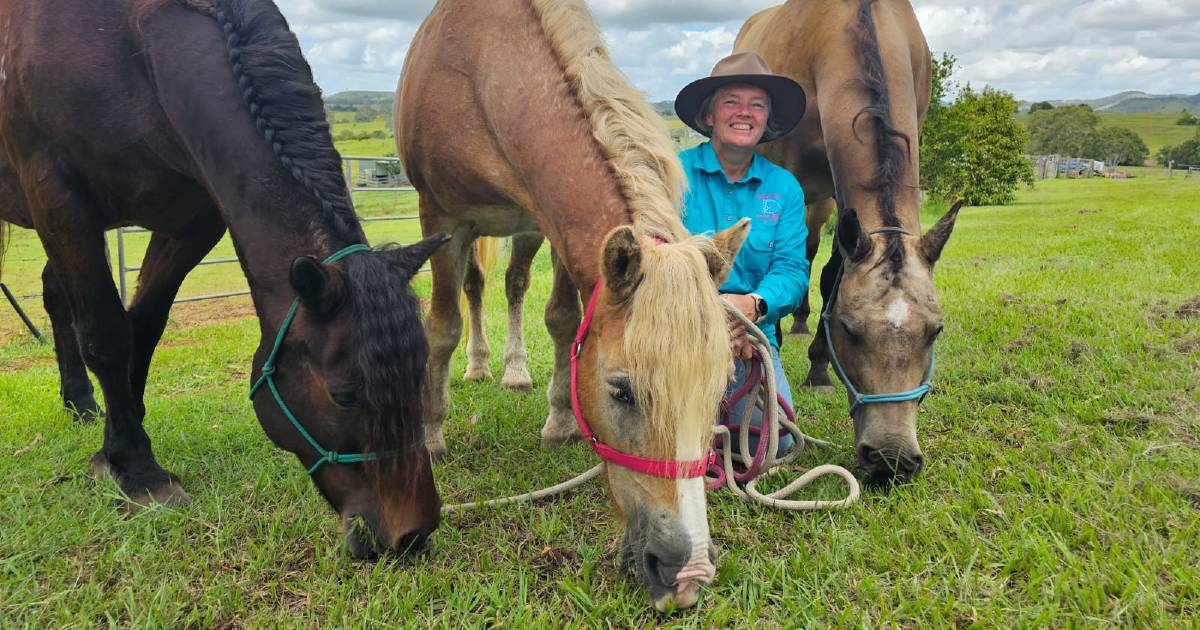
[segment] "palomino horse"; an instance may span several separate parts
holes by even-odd
[[[753,15],[741,29],[734,51],[756,51],[780,74],[789,75],[804,87],[809,103],[803,119],[788,136],[763,146],[762,154],[796,174],[806,193],[810,261],[815,253],[821,227],[836,205],[839,209],[837,245],[820,278],[827,324],[820,326],[807,352],[812,364],[805,385],[830,388],[828,334],[850,391],[858,460],[872,482],[914,479],[924,463],[916,432],[917,406],[932,365],[934,340],[942,328],[942,316],[933,286],[933,267],[952,230],[959,206],[954,206],[925,236],[920,236],[918,138],[930,95],[930,54],[912,9],[906,0],[792,0]],[[901,392],[884,403],[858,397],[854,390],[867,395]]]
[[[594,308],[578,358],[578,412],[594,429],[596,450],[610,448],[648,461],[658,471],[690,469],[707,454],[712,422],[732,365],[725,316],[716,289],[744,237],[747,225],[738,225],[712,239],[688,237],[677,213],[685,176],[661,120],[611,63],[590,15],[580,0],[440,0],[412,40],[397,95],[396,138],[408,176],[419,191],[423,231],[451,233],[452,241],[432,258],[433,296],[427,327],[430,343],[426,429],[431,450],[445,450],[441,427],[448,405],[448,361],[462,334],[458,298],[472,241],[477,237],[540,230],[551,242],[555,260],[554,285],[545,320],[556,347],[556,366],[548,394],[551,410],[542,432],[543,443],[561,443],[579,434],[572,408],[572,342],[581,320],[579,294]],[[621,556],[660,608],[695,604],[699,584],[711,581],[715,570],[707,523],[703,480],[699,477],[668,478],[609,463],[606,479],[625,529]]]
[[[253,362],[255,414],[270,439],[308,466],[316,487],[341,517],[350,553],[359,558],[420,544],[438,524],[440,506],[422,437],[420,394],[427,349],[409,279],[445,237],[434,236],[408,248],[367,249],[332,145],[320,95],[296,41],[276,7],[269,0],[0,1],[0,188],[23,192],[0,203],[0,219],[36,230],[46,251],[45,304],[52,321],[66,404],[80,411],[97,411],[83,366],[97,375],[107,408],[103,446],[91,461],[94,473],[113,475],[133,507],[152,501],[176,503],[187,499],[177,477],[158,465],[143,425],[145,387],[151,357],[182,279],[229,229],[250,288],[263,333]],[[121,225],[141,225],[153,232],[134,300],[127,312],[121,304],[105,257],[104,230]]]

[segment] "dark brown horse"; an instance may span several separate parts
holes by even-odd
[[[92,461],[94,473],[112,475],[129,498],[128,506],[187,500],[179,480],[157,463],[144,424],[143,394],[152,354],[181,281],[228,229],[250,287],[263,334],[251,370],[257,379],[283,325],[287,329],[269,370],[273,380],[254,395],[255,413],[270,439],[313,469],[313,482],[342,519],[351,553],[358,558],[419,544],[439,523],[439,503],[422,437],[420,391],[427,348],[408,279],[443,240],[439,235],[407,248],[358,249],[337,261],[322,261],[346,247],[366,242],[354,213],[312,74],[281,14],[269,0],[38,0],[0,0],[0,188],[23,192],[0,203],[0,219],[36,230],[46,251],[45,302],[54,330],[65,403],[79,411],[96,411],[83,366],[97,375],[106,405],[104,443]],[[153,232],[134,300],[127,312],[120,302],[105,259],[104,230],[123,225],[141,225]],[[305,440],[268,389],[274,389],[313,439]],[[340,463],[370,451],[380,458],[363,463]],[[331,452],[322,459],[315,446]]]
[[[792,0],[753,15],[740,30],[734,52],[757,51],[775,71],[799,81],[808,96],[808,107],[799,125],[785,137],[762,146],[762,154],[796,174],[806,193],[809,234],[808,257],[815,255],[822,227],[836,206],[839,210],[837,245],[821,276],[821,291],[827,307],[833,347],[849,382],[863,394],[907,392],[921,384],[931,363],[934,339],[941,330],[942,316],[933,286],[933,266],[952,230],[959,206],[955,206],[923,237],[919,229],[919,135],[930,97],[930,52],[908,0]],[[918,475],[924,460],[916,434],[917,399],[856,405],[852,395],[858,459],[872,481],[906,480]],[[805,385],[831,389],[825,327],[819,326],[808,351],[812,365]],[[807,302],[797,313],[797,329],[802,328],[808,313]]]

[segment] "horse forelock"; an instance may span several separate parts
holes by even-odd
[[[649,105],[644,95],[632,87],[626,78],[609,58],[591,13],[581,0],[529,0],[563,72],[592,128],[593,135],[610,168],[630,211],[631,221],[642,233],[659,237],[668,242],[678,242],[688,237],[680,217],[681,199],[687,184],[685,175],[662,118]]]
[[[399,451],[402,456],[378,461],[377,467],[402,466],[412,458],[407,456],[423,444],[421,389],[428,350],[421,323],[418,301],[408,285],[399,281],[392,252],[385,249],[350,256],[342,261],[350,286],[350,307],[354,336],[355,355],[353,359],[362,385],[362,402],[368,413],[368,451]]]
[[[331,231],[335,237],[352,237],[360,231],[342,171],[340,154],[334,149],[320,90],[313,80],[311,69],[285,19],[274,4],[267,0],[183,0],[184,4],[213,18],[222,30],[228,59],[242,97],[259,131],[271,147],[278,163],[316,202],[321,211],[314,217],[311,227],[316,234]],[[162,3],[151,0],[150,5]]]
[[[644,248],[642,268],[643,276],[631,300],[624,335],[624,349],[635,394],[651,414],[652,430],[664,444],[673,442],[680,422],[698,423],[698,428],[705,437],[709,434],[719,399],[728,379],[731,360],[725,314],[707,267],[704,248],[716,248],[710,240],[693,237],[681,242]]]
[[[856,82],[868,95],[869,103],[855,115],[855,121],[862,116],[870,116],[874,125],[874,138],[877,161],[875,174],[866,186],[877,192],[881,224],[890,227],[901,227],[895,204],[903,183],[912,150],[913,139],[893,125],[889,90],[872,12],[876,0],[859,0],[855,49],[864,76]],[[892,233],[887,235],[887,246],[881,261],[891,261],[894,271],[899,271],[904,259],[904,248],[898,234]]]

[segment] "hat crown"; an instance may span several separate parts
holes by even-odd
[[[731,55],[719,60],[712,70],[710,76],[715,77],[737,75],[749,75],[756,74],[769,75],[773,74],[765,60],[755,52],[744,52]]]

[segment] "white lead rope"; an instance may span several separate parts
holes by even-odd
[[[769,410],[763,414],[765,426],[760,429],[760,437],[769,436],[762,472],[740,488],[734,478],[734,464],[753,461],[749,452],[750,418],[754,406],[746,404],[739,425],[744,428],[739,432],[739,452],[735,454],[732,449],[729,428],[718,424],[714,428],[714,435],[722,435],[721,463],[726,475],[725,485],[736,495],[773,508],[800,511],[848,507],[859,499],[860,488],[856,478],[843,467],[830,464],[820,465],[807,471],[778,490],[764,494],[755,489],[758,480],[765,476],[782,472],[810,445],[830,448],[832,443],[807,436],[782,413],[777,403],[775,374],[768,341],[759,328],[732,305],[722,300],[726,310],[744,326],[753,344],[763,358],[763,382],[757,386],[757,391],[747,392],[747,396]],[[578,487],[600,475],[605,463],[600,463],[578,476],[547,488],[507,497],[442,506],[442,513],[446,514],[485,507],[528,502],[548,498]],[[847,496],[838,500],[794,500],[786,498],[825,475],[836,475],[844,481],[848,489]],[[776,458],[779,426],[783,426],[793,437],[794,447],[781,458]],[[771,403],[762,405],[764,399]]]

